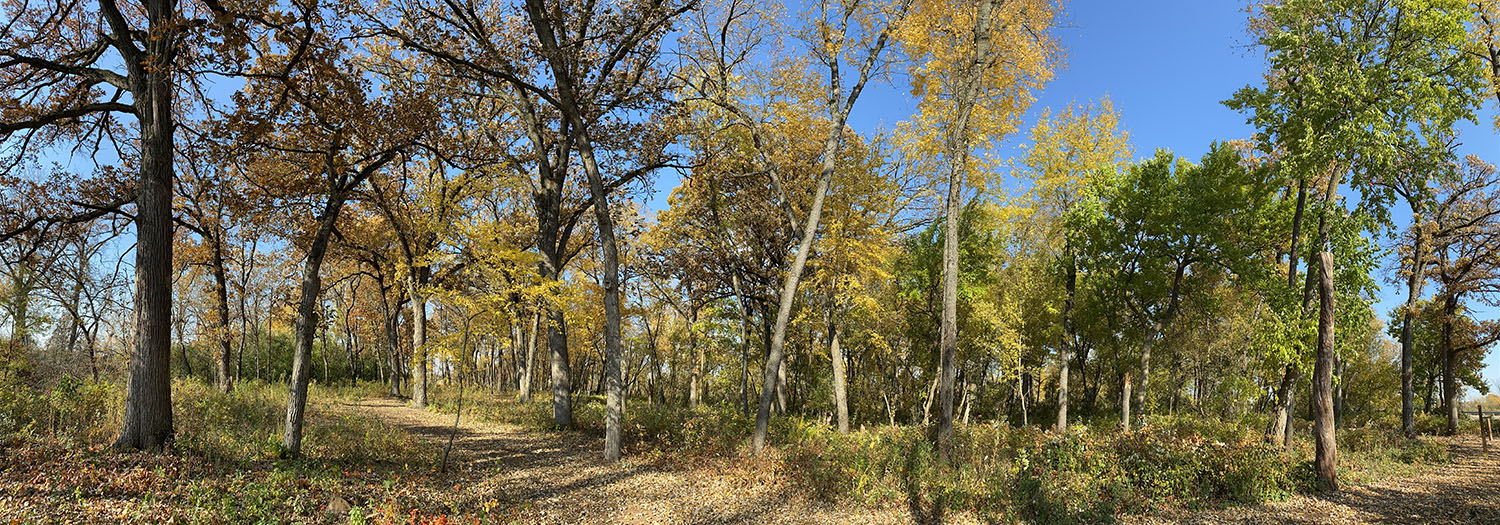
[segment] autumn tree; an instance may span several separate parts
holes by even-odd
[[[940,355],[939,412],[937,439],[940,456],[947,461],[952,435],[955,346],[957,341],[958,219],[965,187],[987,188],[990,172],[975,151],[1015,131],[1021,116],[1043,84],[1052,78],[1052,68],[1058,57],[1058,47],[1050,32],[1059,8],[1047,0],[1023,1],[978,0],[917,2],[911,21],[903,29],[901,40],[905,51],[912,59],[913,90],[921,99],[916,129],[934,131],[935,143],[919,145],[919,153],[942,158],[943,179],[946,183],[944,245]]]
[[[1440,346],[1443,386],[1442,403],[1447,421],[1446,433],[1453,434],[1457,432],[1459,381],[1456,364],[1462,355],[1487,348],[1500,339],[1500,326],[1493,322],[1464,324],[1465,298],[1474,297],[1493,302],[1500,298],[1500,190],[1500,179],[1494,166],[1470,156],[1460,178],[1443,184],[1438,202],[1433,211],[1433,275],[1440,287],[1435,299],[1441,302],[1441,323]]]
[[[1056,427],[1059,432],[1067,432],[1070,365],[1079,342],[1074,323],[1074,306],[1077,302],[1078,262],[1075,247],[1079,233],[1070,228],[1068,219],[1085,199],[1097,199],[1100,173],[1117,169],[1130,157],[1129,134],[1119,128],[1119,117],[1107,97],[1097,106],[1070,107],[1056,116],[1046,111],[1030,132],[1030,143],[1022,160],[1026,175],[1032,179],[1031,197],[1039,208],[1053,218],[1049,224],[1063,231],[1035,232],[1046,237],[1061,237],[1063,245],[1057,257],[1061,270],[1065,294],[1062,310],[1062,339],[1059,346],[1058,406]]]

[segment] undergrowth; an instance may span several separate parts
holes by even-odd
[[[989,519],[1046,523],[1095,523],[1112,521],[1123,514],[1207,508],[1272,501],[1319,490],[1311,464],[1311,446],[1299,438],[1290,449],[1264,442],[1261,420],[1219,421],[1188,417],[1151,417],[1144,428],[1121,434],[1104,423],[1076,426],[1066,435],[993,423],[956,426],[951,463],[942,466],[925,428],[908,426],[863,428],[841,435],[822,422],[794,416],[774,417],[768,437],[780,464],[775,468],[793,478],[802,489],[816,498],[912,508],[914,512],[971,512]],[[636,402],[626,410],[626,454],[644,458],[735,457],[747,454],[754,417],[729,406],[703,406],[697,409]],[[1390,427],[1339,431],[1344,479],[1359,481],[1399,474],[1450,460],[1446,444],[1432,439],[1406,440]],[[525,404],[503,394],[466,392],[463,417],[539,429],[553,429],[551,401],[542,394]],[[577,397],[573,406],[574,430],[599,436],[603,434],[603,402],[595,397]],[[454,389],[432,388],[430,409],[451,414],[456,404]]]

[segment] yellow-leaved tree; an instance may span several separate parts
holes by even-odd
[[[1110,100],[1106,97],[1097,105],[1071,106],[1055,116],[1049,111],[1044,112],[1030,132],[1030,140],[1018,174],[1032,182],[1029,198],[1036,211],[1050,219],[1044,222],[1052,231],[1042,232],[1047,239],[1061,239],[1062,245],[1056,256],[1060,262],[1065,293],[1062,314],[1063,335],[1059,348],[1058,404],[1056,430],[1065,432],[1067,427],[1070,363],[1073,358],[1077,339],[1072,316],[1075,305],[1078,276],[1075,248],[1075,230],[1080,216],[1087,216],[1087,202],[1096,199],[1094,189],[1101,179],[1130,160],[1129,134],[1119,127],[1119,119]]]
[[[1052,0],[924,0],[915,4],[897,36],[911,63],[909,74],[913,95],[919,98],[919,115],[903,129],[908,135],[908,145],[916,156],[934,159],[933,178],[946,183],[940,354],[940,410],[937,438],[940,460],[947,463],[952,438],[954,363],[957,337],[958,223],[964,185],[983,191],[994,175],[988,157],[981,152],[1018,128],[1021,116],[1034,100],[1036,92],[1053,76],[1053,68],[1060,57],[1060,48],[1051,34],[1060,9]]]

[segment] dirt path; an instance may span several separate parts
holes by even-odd
[[[455,488],[480,502],[499,501],[517,521],[544,523],[913,523],[913,514],[906,509],[869,509],[809,500],[764,465],[747,465],[744,459],[696,462],[690,465],[630,458],[612,466],[599,459],[603,440],[573,433],[543,432],[507,425],[463,421],[454,444],[454,464],[464,472],[465,486]],[[1455,463],[1412,477],[1390,479],[1371,484],[1346,486],[1344,492],[1326,496],[1296,496],[1286,501],[1174,516],[1134,516],[1123,521],[1134,524],[1194,523],[1211,524],[1331,524],[1366,523],[1500,524],[1500,446],[1482,454],[1477,438],[1460,438],[1451,443]],[[395,399],[369,399],[340,408],[380,419],[440,445],[447,442],[453,419],[449,416],[410,408]],[[949,516],[949,521],[972,521],[966,517]]]
[[[1449,442],[1454,459],[1452,464],[1412,477],[1394,478],[1364,485],[1345,486],[1343,492],[1325,496],[1295,496],[1287,501],[1231,508],[1183,517],[1142,519],[1139,523],[1268,524],[1338,524],[1361,523],[1397,524],[1500,524],[1500,448],[1493,445],[1488,453],[1482,452],[1477,437],[1465,436]]]
[[[459,477],[470,481],[456,489],[480,502],[499,501],[508,516],[525,523],[911,523],[910,515],[902,509],[885,510],[844,507],[806,499],[776,477],[762,474],[763,470],[738,467],[731,461],[689,465],[672,465],[630,457],[612,466],[601,460],[602,440],[577,434],[540,432],[513,426],[461,421],[453,451],[455,465],[465,472]],[[392,399],[368,399],[340,408],[396,425],[440,446],[448,440],[453,417],[410,408]]]

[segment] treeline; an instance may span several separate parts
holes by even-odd
[[[1115,420],[1126,431],[1161,413],[1232,419],[1265,415],[1267,439],[1282,443],[1302,410],[1314,421],[1319,478],[1336,488],[1336,426],[1386,421],[1414,436],[1418,403],[1456,429],[1462,389],[1488,390],[1478,373],[1500,326],[1470,316],[1471,306],[1500,299],[1500,180],[1484,159],[1458,157],[1457,123],[1474,120],[1500,77],[1495,3],[1455,1],[1268,2],[1253,9],[1247,27],[1270,66],[1263,83],[1225,96],[1259,130],[1254,137],[1214,142],[1202,158],[1137,153],[1108,98],[1024,117],[1061,62],[1060,6],[1047,0],[850,0],[793,8],[747,1],[252,3],[95,1],[10,5],[0,37],[0,132],[5,144],[6,379],[39,388],[63,375],[129,379],[120,447],[155,449],[172,442],[170,372],[210,378],[223,392],[250,378],[289,384],[284,450],[299,454],[308,382],[379,381],[420,408],[434,380],[550,399],[555,427],[572,427],[574,406],[599,395],[606,407],[605,457],[618,459],[626,404],[727,405],[757,416],[751,443],[761,449],[773,413],[824,418],[841,431],[864,425],[933,425],[939,457],[947,458],[955,421],[995,420],[1067,430],[1079,421]],[[890,79],[911,91],[919,108],[889,129],[870,132],[847,126],[869,84]],[[1383,323],[1372,305],[1385,261],[1409,299]],[[641,211],[659,177],[682,177],[654,217]],[[1010,139],[1026,144],[1014,158],[1001,156]],[[89,174],[50,168],[93,162]],[[1392,218],[1397,207],[1411,211],[1410,225]]]

